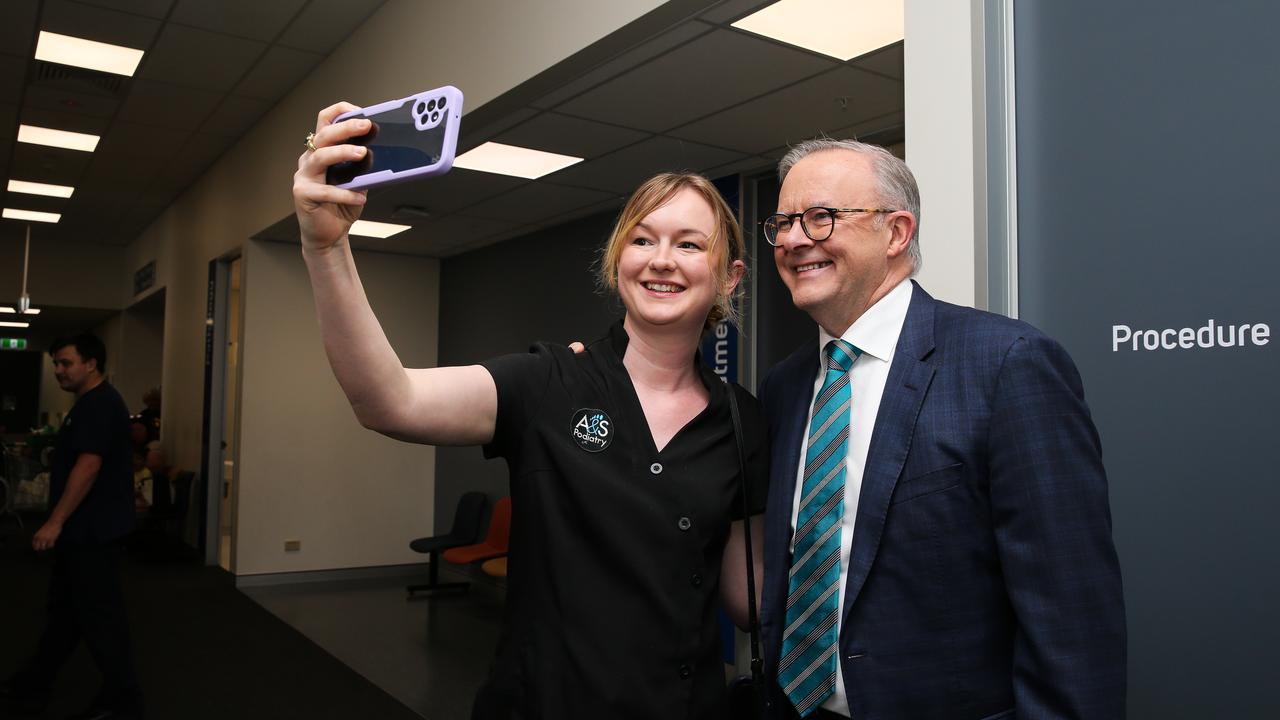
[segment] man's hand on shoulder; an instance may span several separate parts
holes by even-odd
[[[42,551],[52,549],[59,537],[63,529],[61,524],[51,520],[45,523],[34,535],[32,541],[33,550]]]

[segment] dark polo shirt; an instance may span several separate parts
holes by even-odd
[[[695,358],[711,396],[708,406],[658,452],[622,358],[629,340],[620,322],[579,356],[555,344],[536,344],[529,353],[500,357],[484,363],[499,389],[496,438],[484,448],[487,457],[503,456],[509,464],[513,510],[506,623],[490,681],[476,702],[479,717],[684,719],[713,717],[721,701],[725,681],[717,618],[720,565],[730,523],[742,516],[738,458],[725,385]],[[762,512],[767,489],[768,441],[759,405],[749,394],[739,390],[746,446],[752,515]]]
[[[50,486],[50,508],[54,507],[64,494],[71,471],[81,453],[92,453],[102,457],[102,466],[89,492],[65,523],[58,541],[59,545],[102,543],[120,538],[131,531],[134,521],[133,478],[129,414],[124,401],[116,389],[105,381],[78,398],[64,421],[55,442],[51,463]]]

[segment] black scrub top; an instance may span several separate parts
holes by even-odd
[[[526,354],[504,356],[482,363],[496,381],[498,404],[495,438],[484,449],[487,457],[505,457],[511,473],[512,516],[506,618],[490,680],[477,696],[475,718],[714,718],[726,685],[717,618],[720,564],[731,521],[742,518],[738,457],[725,384],[695,358],[710,396],[709,404],[658,452],[622,358],[629,339],[620,322],[579,356],[562,346],[539,343]],[[767,490],[768,442],[760,405],[747,392],[738,390],[746,448],[750,514],[762,513]]]
[[[58,544],[63,546],[109,542],[129,534],[134,522],[133,472],[129,414],[123,398],[110,383],[104,381],[77,399],[64,421],[56,438],[51,461],[49,505],[54,508],[64,493],[71,471],[81,453],[97,454],[102,458],[102,465],[89,491],[64,525]]]

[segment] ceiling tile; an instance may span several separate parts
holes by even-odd
[[[4,21],[0,23],[0,53],[9,54],[25,58],[34,56],[34,41],[38,4],[37,0],[4,0]]]
[[[28,62],[25,58],[5,55],[0,55],[0,102],[16,104],[22,102],[23,89],[26,69]]]
[[[514,127],[537,114],[537,110],[527,107],[522,107],[509,112],[504,112],[480,125],[476,117],[469,115],[464,115],[464,122],[459,135],[457,152],[461,154],[493,138],[504,131]]]
[[[10,176],[58,184],[75,185],[92,158],[92,154],[82,152],[22,143],[13,143],[13,153],[10,165]]]
[[[169,82],[175,84],[222,92],[229,91],[245,74],[266,48],[266,44],[255,40],[249,40],[168,23],[162,32],[153,50],[144,60],[138,77]]]
[[[725,111],[673,131],[671,135],[697,141],[710,142],[749,153],[763,153],[771,148],[792,143],[902,109],[903,105],[903,84],[846,66],[837,70],[778,91],[767,96]],[[792,108],[805,107],[805,112],[779,112],[777,108]]]
[[[366,212],[388,217],[397,206],[411,206],[423,208],[433,216],[445,216],[465,206],[484,199],[504,194],[528,182],[524,179],[469,170],[454,168],[448,174],[415,182],[410,182],[371,190]]]
[[[222,97],[219,93],[150,80],[139,79],[133,82],[131,91],[120,108],[119,119],[130,122],[161,127],[191,130],[200,125],[215,107]]]
[[[711,30],[710,26],[695,21],[679,25],[599,66],[558,88],[531,104],[540,108],[549,108],[631,69],[694,38]]]
[[[386,239],[366,238],[352,238],[352,249],[413,255],[438,257],[452,248],[477,242],[518,227],[516,223],[485,217],[470,217],[459,214],[418,223],[412,229]],[[296,229],[293,238],[297,238]]]
[[[740,158],[739,153],[666,137],[656,137],[611,154],[567,168],[546,177],[555,183],[602,190],[614,193],[629,194],[644,180],[659,172],[684,170],[699,171],[705,168],[718,166]]]
[[[91,167],[94,174],[129,165],[142,165],[149,161],[166,162],[177,154],[191,133],[187,130],[156,127],[126,122],[116,122],[100,144]]]
[[[328,54],[368,18],[386,0],[312,0],[297,18],[288,27],[276,42],[280,44],[317,53]]]
[[[748,15],[765,6],[772,4],[778,0],[726,0],[717,4],[700,16],[704,20],[716,23],[731,23]]]
[[[624,146],[651,137],[648,133],[594,122],[560,114],[547,112],[523,123],[494,138],[498,142],[552,152],[587,158],[597,157]]]
[[[904,43],[901,41],[851,60],[849,64],[859,68],[889,76],[900,81],[904,79]]]
[[[109,118],[96,117],[58,109],[48,109],[24,105],[20,113],[21,123],[43,127],[74,132],[103,135],[109,123]]]
[[[533,182],[497,197],[482,202],[465,209],[468,216],[487,217],[519,224],[537,222],[558,217],[567,212],[610,199],[613,194],[596,190],[555,185],[543,182]]]
[[[189,137],[183,146],[161,172],[159,178],[181,189],[189,185],[207,170],[211,164],[221,156],[233,141],[227,137],[197,133]]]
[[[122,12],[60,0],[46,0],[40,19],[40,29],[56,33],[143,50],[150,47],[161,25],[158,20]]]
[[[220,106],[208,117],[203,125],[199,128],[200,132],[227,137],[240,138],[273,104],[266,101],[227,95]]]
[[[156,18],[164,18],[175,0],[76,0],[82,4],[91,5]]]
[[[10,149],[18,143],[7,140],[16,137],[18,110],[18,106],[0,103],[0,138],[4,139],[0,141],[0,168],[6,168],[10,155]]]
[[[774,44],[743,33],[726,30],[716,30],[621,76],[613,82],[590,91],[559,106],[559,111],[587,118],[657,132],[680,125],[801,80],[839,64],[811,54]]]
[[[79,114],[108,120],[115,115],[119,107],[120,99],[114,94],[98,88],[88,88],[81,90],[75,90],[48,83],[27,85],[25,104],[31,107]]]
[[[275,101],[282,97],[302,80],[323,59],[322,55],[274,45],[236,87],[234,93],[242,96],[264,100]]]
[[[169,19],[174,22],[217,32],[268,41],[276,37],[295,15],[305,0],[224,0],[180,0]]]

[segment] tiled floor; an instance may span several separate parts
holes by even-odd
[[[502,587],[479,579],[469,591],[407,601],[403,579],[242,588],[246,594],[366,678],[428,720],[468,720],[473,696],[487,673],[498,638],[502,609]],[[443,567],[440,580],[466,579],[449,576],[455,572]]]

